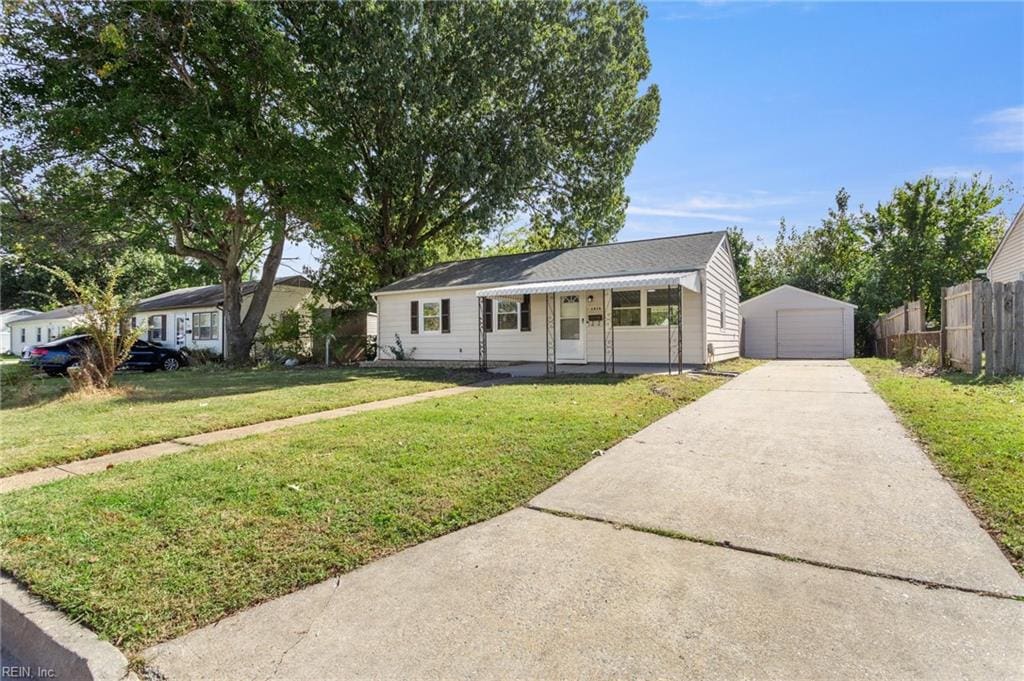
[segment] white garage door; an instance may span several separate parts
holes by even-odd
[[[842,358],[844,354],[844,324],[843,309],[825,309],[803,310],[777,310],[777,338],[779,358],[802,359],[815,359]]]

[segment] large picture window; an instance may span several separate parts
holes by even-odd
[[[612,321],[615,326],[641,326],[642,322],[641,307],[641,290],[631,290],[627,291],[612,291]]]
[[[441,329],[441,303],[438,299],[434,301],[425,301],[422,305],[421,317],[422,331],[425,333],[440,333]]]
[[[215,340],[219,338],[219,312],[197,312],[193,314],[193,340]]]
[[[673,291],[668,288],[647,290],[646,295],[646,326],[664,326],[678,323],[678,300],[674,300]]]
[[[495,307],[496,322],[495,327],[498,330],[519,330],[519,303],[514,301],[502,300],[497,300]]]

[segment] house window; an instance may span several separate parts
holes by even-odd
[[[725,329],[726,313],[726,293],[723,288],[719,293],[719,327]]]
[[[148,322],[149,329],[148,332],[148,340],[153,341],[161,341],[166,340],[166,315],[155,315],[149,317]]]
[[[519,303],[514,301],[504,300],[497,300],[495,308],[496,321],[495,328],[498,330],[519,330]]]
[[[642,322],[641,305],[641,290],[632,290],[628,291],[612,291],[612,321],[615,326],[641,326]]]
[[[673,291],[667,287],[658,289],[651,289],[646,292],[646,326],[666,326],[678,323],[678,299],[674,300]]]
[[[438,299],[434,301],[426,301],[422,303],[421,316],[421,329],[423,333],[439,333],[441,330],[441,303]]]
[[[41,327],[37,327],[36,330],[36,343],[41,342],[42,338],[41,335]]]
[[[20,342],[23,343],[26,341],[26,329],[21,327],[20,332]]]
[[[215,340],[219,338],[219,314],[216,312],[197,312],[193,314],[193,340]]]

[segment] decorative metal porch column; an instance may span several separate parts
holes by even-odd
[[[556,326],[557,314],[555,293],[546,293],[545,298],[546,317],[545,320],[545,347],[546,351],[545,360],[546,374],[556,375],[556,369],[557,331]]]
[[[487,338],[485,317],[486,303],[485,298],[480,297],[478,300],[478,347],[479,367],[481,371],[486,371],[488,367],[487,362]]]
[[[609,357],[610,359],[610,373],[615,373],[614,325],[612,318],[612,289],[604,289],[602,292],[602,309],[604,341],[604,371],[609,374]]]
[[[679,372],[681,375],[683,367],[683,303],[684,289],[680,284],[677,288],[677,294],[676,298],[677,302],[677,356]]]

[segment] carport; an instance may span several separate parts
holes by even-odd
[[[771,359],[835,359],[848,358],[854,356],[854,317],[856,305],[788,285],[784,285],[739,304],[742,322],[741,351],[745,357]]]

